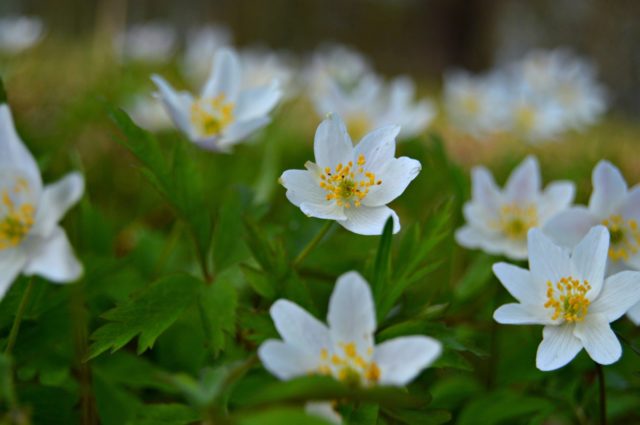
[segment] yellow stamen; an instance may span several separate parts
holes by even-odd
[[[636,219],[631,219],[625,220],[620,214],[614,214],[601,222],[609,229],[610,238],[609,258],[613,261],[628,260],[630,256],[638,253],[640,246],[640,231]]]
[[[364,155],[360,154],[357,159],[355,169],[353,161],[349,161],[346,165],[340,163],[333,169],[325,166],[324,173],[320,175],[320,179],[319,186],[323,189],[328,192],[325,197],[328,202],[335,199],[338,206],[343,206],[348,209],[352,207],[358,208],[362,205],[362,201],[368,194],[371,186],[382,184],[382,180],[376,180],[375,174],[369,171],[365,171],[366,160]]]
[[[515,204],[506,204],[501,207],[500,212],[500,217],[496,226],[505,235],[511,239],[518,240],[522,240],[526,239],[528,230],[534,227],[538,224],[538,216],[536,207],[532,205],[521,207]]]
[[[36,212],[34,206],[26,198],[29,193],[29,186],[27,181],[20,177],[13,186],[9,188],[4,188],[0,193],[0,250],[11,248],[20,244],[26,237],[33,226]]]
[[[212,99],[199,99],[193,102],[191,109],[191,122],[198,130],[202,136],[209,137],[220,135],[224,130],[234,119],[234,104],[226,101],[225,96],[221,94]]]
[[[547,300],[543,307],[552,309],[552,320],[562,319],[571,322],[581,322],[587,314],[590,302],[586,295],[592,287],[587,280],[580,281],[571,277],[562,277],[555,285],[550,281],[547,282]]]

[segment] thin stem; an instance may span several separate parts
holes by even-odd
[[[316,235],[305,247],[295,259],[292,264],[293,268],[295,268],[301,264],[304,260],[318,244],[324,237],[333,225],[333,220],[328,220]]]
[[[596,362],[596,369],[598,377],[599,385],[600,410],[600,425],[607,425],[606,402],[606,391],[604,371],[602,365]]]
[[[24,292],[15,317],[9,336],[7,345],[5,350],[5,354],[10,355],[15,345],[19,331],[22,320],[27,306],[29,301],[30,295],[33,289],[34,283],[34,278],[32,277],[29,281],[27,286]]]

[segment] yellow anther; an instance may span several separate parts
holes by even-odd
[[[526,239],[527,231],[538,224],[538,215],[536,207],[532,205],[522,207],[515,204],[505,204],[500,209],[500,216],[498,222],[494,225],[497,229],[501,230],[504,235],[511,239],[518,240],[522,240]]]
[[[611,260],[616,261],[622,260],[625,261],[631,256],[637,253],[640,249],[640,232],[637,221],[634,219],[625,220],[620,214],[615,214],[602,221],[602,224],[606,226],[609,230],[610,236],[610,241],[609,256]]]
[[[365,171],[362,166],[367,163],[364,154],[359,154],[357,161],[358,167],[354,169],[353,161],[349,161],[346,166],[342,163],[337,164],[336,168],[325,167],[324,173],[320,175],[320,179],[319,186],[328,192],[325,198],[327,200],[336,200],[337,205],[345,208],[358,207],[362,206],[362,201],[367,195],[371,186],[382,184],[382,180],[376,180],[375,174],[369,171]]]
[[[591,286],[587,280],[580,281],[571,277],[562,277],[555,285],[550,281],[547,282],[547,300],[543,306],[553,310],[551,316],[552,320],[556,320],[560,318],[570,322],[577,322],[582,321],[587,314],[590,302],[586,295],[591,290]]]
[[[23,179],[18,179],[14,185],[9,189],[5,188],[1,193],[2,202],[0,206],[0,250],[11,248],[17,246],[26,238],[34,223],[35,215],[35,208],[29,201],[24,199],[29,190],[28,182]]]
[[[198,130],[201,135],[208,137],[216,136],[222,133],[227,126],[234,120],[234,104],[226,101],[225,97],[222,94],[212,99],[199,99],[193,102],[191,109],[191,122]]]

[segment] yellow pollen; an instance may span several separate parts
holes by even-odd
[[[216,97],[211,99],[199,99],[193,102],[191,109],[191,122],[198,130],[200,134],[206,137],[210,137],[220,135],[229,124],[233,122],[234,116],[233,112],[234,108],[234,104],[226,101],[225,96],[221,94]]]
[[[372,186],[383,184],[381,179],[376,179],[376,175],[369,171],[365,171],[366,160],[364,155],[358,155],[355,168],[352,160],[345,164],[340,163],[333,169],[330,167],[324,167],[324,173],[320,175],[320,179],[319,186],[326,191],[325,200],[330,201],[335,200],[337,205],[348,209],[352,207],[361,207],[363,199],[367,196]]]
[[[518,240],[526,239],[528,230],[538,224],[538,216],[536,207],[532,205],[521,207],[515,204],[506,204],[501,207],[499,221],[496,227],[503,232],[503,234],[511,239]]]
[[[640,231],[636,219],[631,219],[625,220],[620,214],[615,214],[602,221],[602,224],[606,226],[609,230],[610,236],[609,258],[613,261],[617,261],[621,260],[625,261],[638,252],[640,248]]]
[[[5,186],[0,193],[1,202],[0,205],[0,250],[11,248],[17,246],[26,238],[34,223],[35,213],[35,209],[33,205],[24,199],[29,192],[29,186],[27,181],[22,178],[18,178],[13,186],[9,188]]]
[[[528,132],[532,130],[536,123],[536,116],[535,112],[533,108],[529,106],[522,106],[516,111],[515,116],[515,125],[517,129],[524,132]]]
[[[569,322],[579,322],[583,320],[587,313],[591,301],[586,296],[587,292],[592,288],[587,280],[580,281],[571,277],[562,277],[555,285],[550,281],[547,282],[547,300],[544,307],[552,310],[551,320],[562,319]]]
[[[366,351],[366,355],[362,355],[358,351],[357,345],[353,342],[338,344],[339,349],[331,355],[325,347],[320,351],[320,365],[313,372],[326,375],[331,375],[349,385],[362,385],[366,386],[374,384],[378,382],[381,374],[379,366],[372,360],[373,354],[373,348],[369,347]]]
[[[467,113],[471,115],[477,115],[480,111],[480,105],[475,95],[474,94],[471,94],[464,96],[461,103],[463,108]]]

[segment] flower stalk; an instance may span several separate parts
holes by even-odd
[[[30,296],[33,289],[34,282],[34,278],[31,277],[24,292],[15,317],[8,339],[7,345],[5,350],[5,354],[10,355],[15,345],[23,317],[27,306],[29,302]]]
[[[304,248],[294,260],[292,264],[292,268],[297,268],[319,243],[321,241],[331,228],[334,222],[332,221],[326,221],[324,225],[316,235]]]
[[[601,364],[595,362],[597,375],[598,376],[599,390],[600,414],[600,425],[607,425],[606,402],[606,388],[605,381],[604,370]]]

